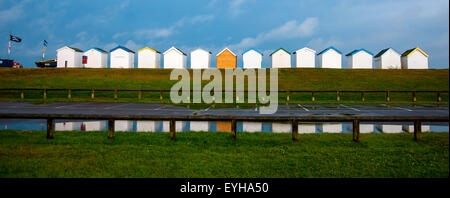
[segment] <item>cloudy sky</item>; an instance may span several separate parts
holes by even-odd
[[[364,48],[374,53],[390,46],[399,52],[418,46],[430,55],[430,68],[449,68],[449,0],[343,0],[339,1],[329,0],[318,1],[314,0],[179,0],[53,0],[0,0],[0,58],[6,58],[10,32],[24,40],[20,43],[14,43],[12,57],[26,67],[35,67],[33,62],[41,59],[42,49],[42,40],[48,40],[46,58],[56,58],[56,49],[68,45],[84,50],[93,47],[99,47],[108,51],[118,45],[123,45],[135,51],[147,46],[163,52],[172,46],[178,47],[188,54],[192,50],[199,47],[209,50],[215,55],[225,47],[229,47],[239,55],[249,48],[255,48],[264,53],[263,65],[270,65],[269,54],[280,47],[292,52],[306,46],[319,51],[331,45],[346,53],[356,49]],[[238,56],[238,65],[242,65],[242,57]],[[212,62],[215,68],[215,56]],[[347,62],[343,60],[345,68]]]

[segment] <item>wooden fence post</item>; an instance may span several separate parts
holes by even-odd
[[[138,92],[138,100],[141,100],[142,98],[142,91],[140,89]]]
[[[162,90],[160,90],[160,100],[163,100]]]
[[[314,103],[315,100],[314,91],[311,92],[312,96],[312,100]]]
[[[175,140],[176,126],[176,121],[174,120],[170,120],[169,126],[170,130],[170,140]]]
[[[236,140],[237,128],[237,124],[236,120],[232,120],[231,123],[231,134],[232,140]]]
[[[55,127],[55,123],[53,118],[48,118],[47,121],[47,139],[53,139],[54,137]]]
[[[294,142],[298,142],[299,138],[298,140],[298,122],[297,120],[293,120],[292,123],[292,139]]]
[[[341,92],[337,91],[337,97],[336,99],[339,103],[340,99],[340,93]]]
[[[72,97],[71,90],[72,89],[68,89],[68,100],[70,101]]]
[[[114,91],[114,100],[117,100],[118,98],[118,91],[116,88]]]
[[[413,102],[416,102],[417,100],[416,95],[416,91],[413,91]]]
[[[439,104],[442,100],[441,93],[439,92],[437,92],[437,101]]]
[[[421,135],[422,132],[421,129],[422,131],[422,126],[421,121],[417,120],[415,121],[414,122],[414,140],[417,141],[421,141],[422,137],[422,133]]]
[[[20,94],[21,100],[24,100],[24,89],[21,89],[21,96]]]
[[[286,93],[286,101],[287,99],[286,103],[288,104],[290,99],[290,93],[288,90]]]
[[[91,91],[91,99],[94,99],[95,97],[95,90],[93,88]]]
[[[390,102],[390,91],[386,91],[386,101],[389,102]]]
[[[114,139],[115,135],[115,120],[113,119],[108,119],[108,139]]]
[[[353,120],[353,141],[355,142],[359,142],[360,128],[360,121],[358,120]]]
[[[45,88],[44,87],[43,96],[44,101],[48,100],[47,99],[47,89]]]
[[[361,98],[362,102],[365,102],[365,91],[362,91],[361,94]]]

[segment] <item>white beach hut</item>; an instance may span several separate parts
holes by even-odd
[[[376,124],[376,127],[380,132],[385,133],[399,133],[403,132],[403,125],[401,124],[397,124],[394,123],[390,124]]]
[[[402,128],[404,131],[409,132],[414,132],[414,125],[403,125]],[[431,130],[430,125],[422,125],[421,130],[423,132],[431,132]]]
[[[160,61],[161,53],[158,51],[148,47],[146,47],[139,50],[138,51],[138,63],[137,67],[140,68],[160,68]]]
[[[107,68],[108,54],[108,52],[107,52],[102,49],[93,47],[85,51],[84,50],[83,56],[86,56],[87,58],[87,63],[83,65],[85,66],[83,67],[90,68]]]
[[[315,68],[316,51],[306,47],[293,52],[294,56],[295,67],[304,68]]]
[[[263,54],[255,49],[251,48],[243,53],[243,68],[261,68],[262,58]]]
[[[291,124],[289,123],[272,123],[272,132],[275,133],[287,133],[291,132]]]
[[[360,133],[373,133],[375,131],[374,126],[374,124],[362,124],[362,123],[359,125]],[[350,131],[352,131],[353,127],[352,125],[348,125],[347,129]]]
[[[428,57],[430,56],[423,51],[419,48],[417,47],[406,51],[402,54],[401,61],[402,69],[428,69]]]
[[[82,130],[87,131],[105,131],[106,129],[107,121],[86,121],[82,123]]]
[[[207,121],[191,121],[190,124],[190,131],[201,132],[208,132],[209,130],[209,122]]]
[[[55,122],[55,130],[58,131],[73,131],[77,130],[77,131],[81,130],[81,128],[82,122],[69,122],[63,121],[61,122]]]
[[[261,132],[262,130],[262,123],[260,122],[248,122],[246,121],[242,123],[242,128],[244,132]]]
[[[272,68],[290,68],[291,66],[291,53],[286,50],[282,48],[280,48],[271,54],[270,53],[271,58],[271,62]]]
[[[316,133],[316,125],[311,123],[305,124],[307,123],[303,124],[303,123],[298,125],[298,132],[301,133],[305,134],[312,133]]]
[[[110,68],[134,68],[134,60],[135,52],[127,48],[122,46],[119,46],[111,50],[110,51]]]
[[[157,121],[136,121],[136,132],[156,132],[159,127],[159,122]]]
[[[164,52],[164,68],[186,68],[187,64],[187,55],[179,49],[174,47],[171,47],[171,48]]]
[[[358,69],[373,69],[373,53],[372,53],[369,51],[362,48],[362,49],[352,51],[346,55],[347,59],[347,63],[349,67],[349,68]]]
[[[318,128],[320,132],[325,133],[342,133],[343,131],[343,127],[341,123],[326,123],[319,125],[319,127]]]
[[[201,69],[210,68],[211,66],[211,52],[199,48],[192,51],[191,51],[190,55],[191,61],[191,68],[194,69]]]
[[[374,56],[375,68],[378,69],[401,69],[401,55],[391,48],[388,48],[381,50],[379,53]]]
[[[82,66],[82,50],[75,48],[67,46],[66,46],[57,50],[57,68],[81,68]]]
[[[134,131],[133,130],[134,121],[128,120],[116,120],[115,123],[115,131],[128,132]]]
[[[342,68],[342,53],[338,50],[332,46],[322,51],[318,54],[317,53],[318,68]]]
[[[175,126],[176,131],[179,132],[185,131],[186,125],[187,122],[183,121],[176,121]],[[162,132],[170,132],[170,121],[162,121]]]

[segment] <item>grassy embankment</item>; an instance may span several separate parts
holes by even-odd
[[[449,69],[431,70],[366,70],[344,69],[279,69],[279,90],[449,90]],[[170,81],[170,70],[166,69],[36,69],[0,69],[0,88],[48,88],[121,89],[162,89],[168,90],[176,81]],[[114,101],[112,92],[96,91],[94,100],[90,99],[91,91],[73,91],[72,96],[72,101]],[[160,100],[160,92],[152,93],[144,92],[139,102],[160,102],[169,103],[170,93],[163,93],[163,101]],[[410,103],[412,99],[412,93],[390,93],[391,103]],[[336,93],[315,93],[315,103],[330,103],[336,102]],[[311,103],[311,93],[290,93],[290,103],[300,102],[305,103]],[[0,101],[15,101],[20,100],[20,91],[0,91]],[[341,93],[341,102],[348,103],[361,103],[361,93]],[[386,93],[365,93],[366,103],[381,102],[386,102]],[[47,101],[67,101],[67,91],[49,91]],[[137,92],[118,92],[118,102],[137,102]],[[436,102],[436,93],[417,93],[417,102],[432,103]],[[43,95],[42,91],[25,91],[25,101],[42,101]],[[279,93],[279,102],[286,103],[286,97],[285,93]],[[447,93],[442,95],[442,103],[448,103],[449,97]],[[210,81],[202,81],[203,86]]]
[[[351,134],[302,134],[298,143],[291,142],[290,134],[256,133],[239,133],[237,141],[232,141],[229,134],[217,132],[202,133],[190,132],[177,134],[177,140],[169,141],[167,133],[148,133],[118,132],[115,139],[108,141],[106,132],[56,132],[54,140],[47,140],[43,131],[20,131],[9,130],[0,132],[0,178],[13,177],[203,177],[211,178],[220,177],[232,178],[241,177],[376,177],[397,178],[401,177],[438,178],[449,178],[449,133],[423,133],[423,142],[414,142],[412,134],[362,134],[360,143],[352,142]]]

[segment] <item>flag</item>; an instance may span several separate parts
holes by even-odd
[[[9,42],[8,53],[8,58],[10,56],[11,46],[11,42]]]
[[[45,39],[43,42],[43,51],[42,58],[44,61],[45,57],[45,50],[47,46],[48,43]]]
[[[10,41],[19,42],[23,41],[22,40],[22,39],[16,36],[10,35]]]
[[[48,42],[45,40],[43,42],[44,47],[47,47]]]

